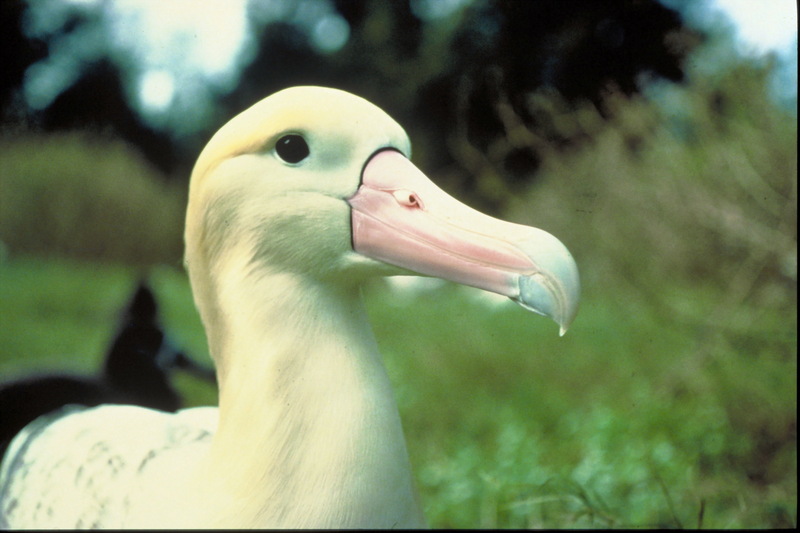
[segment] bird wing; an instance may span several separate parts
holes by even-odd
[[[77,528],[122,527],[136,501],[139,477],[149,475],[164,455],[194,444],[208,445],[216,426],[216,408],[197,408],[183,410],[173,414],[133,406],[106,405],[93,408],[69,406],[57,412],[41,417],[24,428],[9,446],[0,471],[0,528]]]

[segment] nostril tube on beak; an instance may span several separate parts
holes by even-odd
[[[406,207],[414,207],[423,208],[422,202],[419,197],[415,192],[408,190],[395,190],[392,194],[399,204]]]

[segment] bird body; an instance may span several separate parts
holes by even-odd
[[[443,277],[503,294],[557,321],[564,331],[576,314],[578,286],[577,268],[563,244],[543,231],[498,221],[467,209],[434,186],[408,160],[410,144],[403,128],[373,104],[343,91],[317,87],[296,87],[275,93],[231,120],[212,138],[200,156],[192,174],[186,224],[186,265],[217,372],[219,407],[182,410],[172,416],[128,407],[104,406],[30,426],[12,443],[0,476],[0,515],[10,527],[74,527],[80,523],[106,527],[409,528],[426,526],[414,484],[397,406],[360,295],[361,284],[370,277],[415,273]],[[61,491],[73,493],[71,504],[88,510],[79,523],[54,491],[43,504],[28,488],[44,483],[60,468]],[[98,476],[79,484],[75,472],[91,472]],[[45,523],[36,505],[52,510]]]
[[[42,417],[27,426],[12,443],[0,470],[0,500],[2,504],[4,528],[80,528],[117,527],[127,522],[129,512],[142,504],[136,500],[149,492],[136,490],[150,478],[164,458],[180,459],[185,464],[191,455],[192,445],[210,439],[213,423],[213,408],[196,408],[170,413],[128,405],[106,405],[90,408],[71,406]],[[63,453],[76,448],[82,453]],[[179,454],[170,453],[177,449],[181,450]],[[161,488],[158,483],[150,488]],[[100,432],[91,428],[104,428]]]

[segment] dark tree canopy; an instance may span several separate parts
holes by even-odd
[[[203,143],[226,119],[279,88],[301,84],[331,85],[360,94],[386,109],[406,126],[415,142],[416,154],[432,169],[456,168],[468,193],[476,172],[452,148],[456,137],[482,152],[506,132],[496,104],[503,102],[528,127],[553,136],[529,109],[528,100],[533,91],[553,90],[569,101],[599,101],[610,86],[629,95],[640,90],[641,81],[654,77],[679,82],[683,76],[682,64],[691,41],[678,13],[655,0],[475,0],[447,19],[427,20],[415,14],[411,1],[336,0],[332,5],[350,27],[349,39],[340,50],[326,54],[312,47],[306,32],[288,20],[268,23],[259,30],[254,58],[245,66],[238,84],[227,94],[220,94],[205,130],[186,138],[149,126],[135,110],[122,82],[125,74],[116,63],[102,58],[85,68],[81,77],[43,110],[27,110],[28,122],[46,131],[81,128],[114,134],[132,143],[166,174],[186,175]],[[27,67],[47,56],[47,43],[24,36],[23,26],[26,4],[20,0],[2,3],[3,53],[4,74],[0,88],[4,117],[19,114],[21,88]],[[539,159],[531,150],[510,150],[504,157],[504,180],[526,181],[535,173]],[[63,32],[78,26],[85,13],[77,11]],[[572,143],[580,139],[558,138],[554,142]]]

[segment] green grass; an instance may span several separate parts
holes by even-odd
[[[589,287],[577,320],[565,337],[558,337],[556,324],[512,305],[487,305],[474,290],[446,285],[413,298],[377,284],[366,289],[368,309],[394,385],[425,510],[432,527],[790,527],[796,523],[796,445],[790,424],[796,415],[796,363],[780,364],[763,352],[751,359],[732,349],[718,353],[714,362],[697,358],[698,335],[693,329],[668,323],[643,307],[632,313],[615,291]],[[98,367],[118,313],[141,272],[133,268],[81,262],[13,257],[0,265],[0,376],[6,379],[30,370],[55,369],[90,372]],[[148,274],[162,304],[163,321],[173,335],[200,360],[208,361],[203,332],[193,306],[186,277],[178,270],[162,267]],[[216,394],[206,385],[184,376],[177,383],[191,405],[214,403]]]
[[[44,259],[23,256],[0,262],[0,379],[10,379],[34,372],[64,371],[89,375],[99,370],[107,348],[114,336],[118,320],[141,277],[147,278],[158,296],[162,321],[175,343],[182,347],[198,361],[210,365],[203,329],[192,303],[190,290],[185,275],[174,268],[166,267],[141,268],[54,258]],[[188,406],[216,402],[216,394],[190,378],[177,375],[177,384],[188,400]]]
[[[370,303],[377,334],[395,380],[399,381],[398,395],[429,519],[433,525],[444,527],[757,527],[791,525],[796,518],[796,476],[790,473],[775,484],[752,483],[749,479],[760,467],[793,472],[797,457],[791,430],[795,412],[794,368],[758,360],[734,369],[714,367],[696,368],[696,337],[690,330],[675,327],[641,310],[634,314],[614,301],[609,292],[588,294],[575,325],[564,338],[558,338],[551,323],[509,305],[490,312],[464,294],[472,292],[445,288],[444,292],[399,308],[385,301]],[[755,389],[771,407],[752,416],[784,425],[780,453],[763,464],[754,464],[758,435],[741,433],[728,411],[744,401],[738,394],[752,394]],[[738,361],[738,353],[719,354]]]

